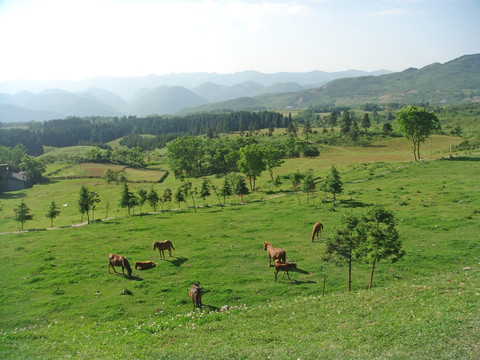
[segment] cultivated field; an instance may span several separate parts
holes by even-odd
[[[230,359],[278,358],[283,359],[406,359],[476,359],[480,350],[480,245],[480,155],[448,156],[449,137],[439,138],[440,144],[432,146],[433,160],[412,163],[407,141],[398,139],[370,148],[324,149],[318,158],[289,160],[276,173],[285,174],[313,169],[316,176],[325,177],[331,165],[337,164],[346,190],[336,207],[320,193],[307,204],[306,194],[300,194],[300,203],[287,180],[277,192],[265,173],[259,181],[260,192],[248,196],[245,205],[237,199],[220,208],[214,195],[207,199],[207,206],[194,210],[168,203],[166,212],[129,216],[118,206],[120,185],[108,185],[101,179],[58,180],[20,192],[2,194],[1,262],[4,273],[0,281],[0,358],[17,359],[99,358]],[[346,266],[323,261],[325,243],[310,241],[311,227],[317,220],[325,223],[323,238],[331,236],[346,212],[361,214],[374,204],[382,204],[395,213],[406,256],[397,263],[381,262],[376,268],[373,290],[367,290],[370,265],[354,263],[352,292],[346,292]],[[45,231],[15,232],[19,227],[13,220],[13,210],[23,198],[36,217],[25,225],[27,229],[45,229],[50,223],[44,215],[52,198],[63,206],[55,225],[68,227]],[[299,270],[275,284],[262,244],[266,241],[287,250],[287,259],[297,261]],[[79,187],[84,184],[99,193],[101,200],[96,213],[103,221],[79,227],[68,226],[81,221],[76,205]],[[153,260],[158,266],[148,271],[134,270],[132,278],[107,273],[107,255],[112,252],[124,255],[131,261]],[[193,312],[188,290],[194,281],[199,281],[204,290],[204,312]],[[171,239],[176,249],[170,259],[160,260],[158,251],[152,251],[152,241]],[[166,187],[176,188],[180,183],[170,175],[162,184],[130,184],[132,191],[153,186],[161,194]],[[225,305],[230,306],[227,312],[216,311]],[[152,210],[145,204],[143,212]]]

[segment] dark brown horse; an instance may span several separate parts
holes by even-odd
[[[195,309],[195,307],[200,308],[201,311],[202,309],[202,304],[201,300],[203,291],[202,290],[199,285],[199,282],[195,282],[189,291],[189,296],[191,297],[193,305],[193,312]]]
[[[270,243],[266,242],[264,242],[263,247],[265,251],[268,251],[269,259],[269,269],[272,265],[271,264],[272,259],[278,259],[281,263],[285,263],[286,261],[286,252],[284,249],[278,248],[274,248]]]
[[[122,256],[115,254],[109,254],[108,259],[109,257],[109,262],[108,271],[110,274],[110,268],[111,266],[116,274],[115,266],[121,266],[122,268],[122,273],[124,276],[124,270],[126,267],[128,274],[128,276],[131,277],[132,271],[132,269],[127,259],[123,256]]]
[[[164,250],[168,250],[170,258],[172,256],[171,249],[175,250],[175,249],[171,240],[166,240],[162,242],[157,241],[153,242],[153,250],[158,249],[160,254],[160,260],[162,257],[163,254],[163,259],[165,259]]]
[[[311,236],[311,240],[313,243],[315,235],[317,236],[317,240],[319,239],[321,231],[323,230],[323,224],[321,222],[317,222],[313,227],[313,231]]]

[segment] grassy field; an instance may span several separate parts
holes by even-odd
[[[17,359],[99,358],[234,359],[280,358],[285,359],[406,359],[476,359],[480,350],[480,241],[480,156],[470,155],[415,163],[409,162],[409,154],[394,160],[387,155],[401,152],[394,143],[383,144],[382,153],[375,155],[373,149],[326,149],[318,159],[288,160],[277,173],[285,173],[312,168],[319,176],[324,176],[332,163],[338,164],[346,190],[335,207],[320,194],[307,205],[305,193],[300,195],[301,205],[286,183],[279,192],[248,195],[247,204],[218,207],[214,197],[208,199],[209,206],[198,209],[183,209],[127,218],[125,209],[116,210],[120,187],[95,179],[62,180],[23,191],[2,195],[2,226],[7,232],[0,235],[0,259],[4,273],[0,281],[0,358]],[[381,262],[376,269],[373,290],[367,290],[370,269],[367,264],[354,263],[352,292],[347,292],[346,267],[322,261],[324,242],[310,242],[311,227],[318,220],[325,224],[324,238],[330,236],[346,212],[362,213],[378,202],[395,212],[406,256],[395,264]],[[43,231],[13,232],[19,227],[7,216],[22,197],[34,213],[54,197],[62,204],[68,203],[55,223],[68,225],[81,220],[76,205],[80,183],[99,191],[102,203],[108,199],[115,218],[83,226]],[[264,240],[287,250],[287,259],[297,261],[299,271],[290,274],[292,280],[273,281],[273,269],[268,269],[268,257],[262,248]],[[154,260],[158,267],[147,271],[134,270],[132,278],[107,273],[107,255],[112,252],[124,255],[131,261]],[[204,289],[205,312],[193,312],[187,289],[197,280]],[[160,261],[158,252],[152,251],[152,241],[171,239],[176,249],[171,257]],[[50,221],[40,215],[27,224],[27,228],[45,228]],[[175,187],[175,180],[169,176],[164,184],[157,184],[159,191],[165,186]],[[271,186],[266,175],[259,183],[264,190]],[[215,311],[225,305],[231,308],[225,312]],[[321,292],[325,276],[325,297]]]

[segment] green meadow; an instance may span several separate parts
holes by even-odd
[[[318,158],[288,159],[275,173],[280,176],[311,169],[321,182],[333,163],[339,169],[345,190],[333,206],[330,195],[318,191],[313,198],[295,191],[287,179],[276,189],[265,172],[257,182],[258,191],[246,196],[244,204],[237,198],[229,199],[223,207],[214,194],[205,200],[195,199],[197,205],[169,203],[155,212],[146,204],[130,216],[119,205],[121,185],[108,184],[99,177],[107,166],[98,164],[53,164],[49,166],[51,181],[28,190],[0,194],[0,256],[3,273],[0,281],[0,358],[11,359],[117,358],[205,359],[478,359],[480,346],[480,154],[449,154],[450,137],[436,136],[421,148],[426,161],[412,162],[409,142],[402,139],[386,140],[365,148],[322,147]],[[354,263],[352,274],[352,292],[347,292],[347,266],[322,260],[325,250],[323,239],[332,235],[346,213],[362,214],[375,204],[381,204],[394,212],[406,255],[396,263],[382,261],[376,266],[373,289],[367,290],[371,270],[368,264]],[[174,191],[181,183],[170,174],[161,184],[157,181],[169,169],[161,164],[144,171],[127,169],[130,191],[153,188],[160,194],[168,187]],[[267,241],[286,250],[287,260],[296,262],[299,270],[276,282],[262,244]],[[134,270],[131,278],[108,272],[108,253],[124,254],[130,261],[153,260],[158,266],[146,271]],[[77,207],[79,189],[83,184],[98,192],[101,200],[96,210],[94,223],[75,226],[83,221]],[[34,215],[21,233],[12,211],[22,199]],[[194,311],[187,291],[195,280],[202,285],[204,309]],[[171,257],[160,260],[158,251],[152,251],[152,241],[172,240],[175,248]],[[59,205],[61,213],[54,221],[54,230],[45,215],[52,199]],[[320,241],[310,242],[311,227],[319,220],[325,225]],[[201,179],[194,179],[194,186],[200,186]],[[212,178],[213,183],[220,184],[222,179]]]

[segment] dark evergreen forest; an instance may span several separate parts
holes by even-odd
[[[85,118],[71,117],[65,119],[42,122],[33,122],[26,124],[26,128],[0,128],[0,145],[11,148],[19,144],[24,144],[28,155],[37,156],[43,153],[43,146],[63,147],[79,145],[94,145],[102,147],[108,142],[126,136],[122,143],[129,147],[139,147],[145,150],[164,147],[167,142],[179,136],[186,135],[192,135],[226,133],[237,131],[250,131],[268,128],[286,127],[288,120],[282,114],[271,111],[252,112],[248,111],[240,111],[236,112],[200,113],[180,117],[170,116],[150,116],[146,117],[126,116],[120,118],[114,117],[89,117]],[[155,135],[149,138],[140,137],[139,134]]]

